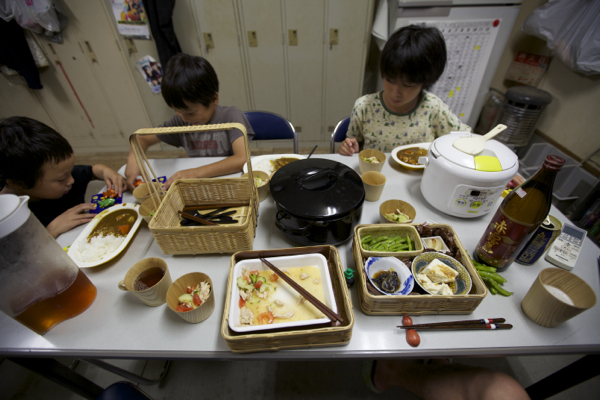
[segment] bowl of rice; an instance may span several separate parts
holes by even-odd
[[[79,268],[88,268],[97,266],[105,263],[111,260],[120,254],[130,242],[139,228],[142,219],[139,213],[139,204],[131,203],[116,205],[102,212],[92,219],[69,248],[68,254],[73,260]],[[127,220],[122,223],[121,228],[117,227],[111,232],[107,231],[100,234],[96,234],[97,228],[110,219],[117,215],[127,215]]]

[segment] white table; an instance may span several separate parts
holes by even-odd
[[[502,274],[509,280],[505,287],[516,294],[509,298],[489,295],[471,315],[418,316],[412,319],[417,323],[467,319],[503,317],[515,327],[510,331],[453,331],[422,333],[420,346],[414,349],[406,343],[404,332],[397,328],[401,320],[399,316],[374,317],[364,314],[360,307],[356,284],[350,291],[354,308],[355,322],[350,343],[344,346],[291,350],[241,355],[230,352],[220,332],[230,259],[230,255],[164,256],[144,223],[125,253],[115,261],[84,271],[98,289],[97,299],[89,309],[79,316],[56,326],[44,336],[39,336],[5,315],[0,313],[0,354],[6,356],[58,357],[71,356],[82,358],[241,359],[272,359],[289,360],[345,358],[499,356],[511,355],[600,353],[600,305],[591,309],[555,328],[544,328],[530,321],[521,310],[520,303],[539,272],[552,265],[542,259],[532,266],[512,265]],[[217,303],[211,318],[199,324],[188,324],[168,309],[166,305],[154,308],[145,305],[130,293],[120,291],[116,286],[131,265],[145,257],[160,257],[166,259],[173,280],[191,271],[201,271],[212,277]],[[378,208],[382,201],[389,199],[402,199],[411,203],[417,211],[416,222],[431,221],[450,224],[454,228],[467,251],[471,254],[493,214],[473,219],[456,218],[439,212],[426,202],[420,191],[421,173],[401,169],[389,156],[383,171],[388,180],[379,202],[364,202],[361,224],[379,223]],[[276,209],[270,197],[260,204],[257,232],[254,242],[254,250],[297,247],[274,226]],[[598,247],[586,239],[574,272],[589,283],[599,297]],[[150,160],[156,174],[171,176],[175,171],[216,161],[210,158],[190,158],[170,160]],[[341,162],[358,171],[358,158],[335,155],[313,155],[314,158],[326,158]],[[338,247],[344,267],[354,268],[350,241]],[[59,237],[60,246],[70,245],[84,227],[79,227]],[[556,208],[550,212],[564,223],[569,222]],[[134,201],[132,194],[127,192],[124,201]]]

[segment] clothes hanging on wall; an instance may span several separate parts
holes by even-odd
[[[0,63],[6,65],[10,68],[15,70],[24,77],[28,85],[32,89],[43,89],[38,70],[35,64],[33,57],[22,29],[15,20],[7,22],[0,18],[0,37],[7,38],[11,40],[0,40]]]
[[[144,5],[150,25],[152,34],[155,41],[161,64],[164,68],[171,57],[176,54],[182,52],[175,33],[172,19],[172,15],[175,4],[175,0],[144,0]]]

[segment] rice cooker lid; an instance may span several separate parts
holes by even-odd
[[[518,162],[518,158],[516,154],[503,144],[495,140],[488,140],[485,144],[484,149],[481,153],[474,155],[467,154],[453,147],[453,143],[461,137],[478,136],[467,132],[451,132],[450,134],[439,137],[435,140],[429,150],[435,158],[440,156],[459,166],[476,171],[487,172],[497,172],[506,171],[514,167]]]
[[[354,212],[361,207],[365,198],[365,193],[361,178],[354,170],[343,164],[335,161],[323,159],[306,159],[292,162],[277,170],[271,179],[270,184],[271,195],[276,203],[289,214],[300,219],[325,221],[342,218]]]

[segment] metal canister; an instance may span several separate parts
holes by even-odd
[[[553,242],[560,234],[562,228],[562,224],[558,219],[549,214],[542,224],[538,228],[522,250],[516,258],[515,261],[521,264],[528,265],[532,265],[540,258]]]

